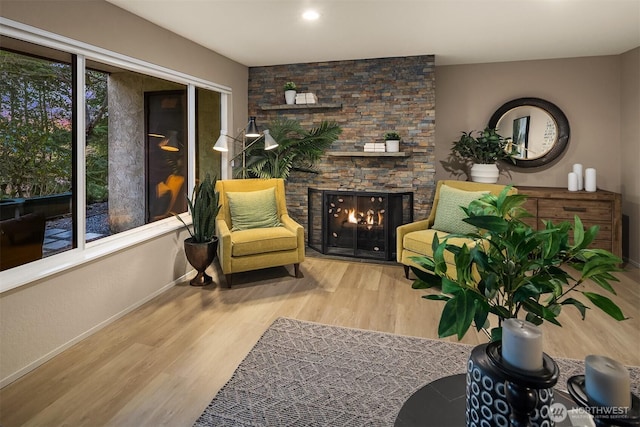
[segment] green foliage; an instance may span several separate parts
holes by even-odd
[[[86,199],[89,204],[108,200],[108,114],[107,91],[107,81],[106,74],[98,71],[88,71],[86,77],[86,120],[87,124],[86,129]]]
[[[618,266],[621,260],[606,250],[588,248],[599,230],[596,225],[585,230],[579,217],[575,216],[573,223],[566,221],[556,225],[546,220],[544,230],[535,230],[521,220],[529,215],[522,206],[527,197],[523,195],[508,195],[509,186],[498,196],[487,194],[464,209],[468,217],[464,221],[477,227],[479,231],[463,236],[480,242],[471,248],[465,244],[461,248],[447,243],[447,238],[460,235],[450,235],[441,241],[436,237],[433,242],[434,257],[414,257],[413,260],[428,272],[412,268],[418,278],[412,286],[418,290],[440,285],[442,293],[438,295],[425,295],[425,299],[446,301],[441,316],[438,332],[441,337],[456,335],[460,340],[473,323],[478,331],[486,326],[489,313],[498,317],[498,326],[492,329],[491,334],[493,340],[500,338],[502,320],[523,315],[529,321],[538,325],[546,321],[559,325],[557,318],[563,306],[574,306],[584,319],[588,306],[568,295],[577,290],[596,307],[617,320],[625,319],[619,307],[608,298],[600,294],[578,290],[581,284],[588,278],[608,292],[616,294],[610,283],[619,280],[610,273],[621,270]],[[454,280],[448,273],[444,257],[446,250],[454,255],[457,276]],[[576,279],[562,266],[570,266],[579,273]]]
[[[385,132],[384,139],[387,140],[396,140],[400,141],[401,137],[400,137],[399,133],[395,132],[387,132],[386,134]]]
[[[296,120],[282,119],[271,122],[269,128],[271,135],[278,143],[278,147],[272,150],[264,150],[264,141],[259,142],[250,147],[247,151],[246,169],[249,176],[260,178],[280,178],[287,179],[292,171],[318,173],[314,166],[331,144],[336,140],[342,131],[341,127],[335,122],[324,121],[317,127],[307,131]],[[236,175],[242,175],[242,170],[238,170]]]
[[[210,174],[207,174],[204,180],[194,187],[191,199],[185,194],[189,211],[192,217],[192,230],[177,213],[175,215],[185,226],[195,243],[204,243],[212,240],[215,236],[215,221],[220,209],[219,198],[219,194],[215,189],[215,183],[218,178],[211,178]]]
[[[72,106],[71,102],[72,80],[71,67],[67,64],[44,60],[6,51],[0,51],[0,97],[2,102],[0,117],[0,184],[2,197],[30,197],[48,195],[70,191],[72,186]],[[87,202],[107,200],[107,109],[106,74],[95,71],[88,71],[86,76],[87,168]]]
[[[514,161],[513,156],[513,147],[494,129],[486,127],[482,132],[476,132],[478,136],[474,138],[473,133],[476,131],[462,132],[461,138],[453,143],[452,151],[455,155],[463,160],[479,164],[489,164],[494,163],[498,160],[509,160]]]
[[[60,193],[71,190],[71,155],[72,151],[71,114],[71,69],[69,65],[39,59],[0,50],[0,98],[2,103],[0,117],[0,183],[5,197],[28,197]]]
[[[296,84],[295,83],[290,81],[291,82],[286,82],[284,85],[284,89],[285,91],[290,90],[296,90],[297,88]]]

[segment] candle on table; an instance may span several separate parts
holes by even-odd
[[[568,175],[568,190],[571,191],[578,191],[578,182],[576,173],[572,172],[571,171]]]
[[[589,399],[600,406],[611,407],[631,407],[630,377],[629,371],[619,362],[605,356],[593,355],[588,355],[585,360],[585,385],[586,393]]]
[[[528,371],[535,371],[543,368],[542,332],[538,327],[531,323],[523,320],[515,319],[506,319],[502,324],[502,358],[510,365],[516,368]]]
[[[583,190],[584,186],[583,185],[583,165],[581,164],[574,164],[572,169],[575,174],[576,174],[577,178],[578,190]]]
[[[585,171],[585,191],[591,192],[595,192],[596,190],[596,170],[593,168],[587,168]]]

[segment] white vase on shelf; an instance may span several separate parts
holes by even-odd
[[[285,93],[285,100],[287,105],[291,105],[295,104],[295,100],[297,91],[295,90],[286,90]]]
[[[386,147],[386,151],[389,152],[399,152],[399,140],[387,140],[385,141]]]

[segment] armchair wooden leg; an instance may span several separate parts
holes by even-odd
[[[410,267],[406,265],[403,265],[404,269],[404,271],[406,279],[410,279],[409,278]]]
[[[232,274],[226,274],[225,276],[227,284],[227,287],[230,288],[232,287]]]
[[[301,278],[302,276],[300,270],[300,265],[299,263],[295,263],[294,266],[295,277],[297,278]]]

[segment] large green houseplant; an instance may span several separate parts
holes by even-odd
[[[456,141],[454,141],[451,149],[453,156],[465,163],[471,163],[470,175],[472,181],[491,183],[497,182],[499,175],[499,171],[496,164],[499,160],[509,160],[513,162],[513,157],[514,153],[513,146],[493,128],[486,127],[483,131],[477,131],[462,132],[462,136]]]
[[[289,119],[281,119],[270,122],[269,128],[271,136],[277,141],[278,145],[274,150],[264,150],[264,143],[256,143],[247,150],[246,172],[248,176],[259,178],[282,178],[286,180],[292,171],[297,171],[318,173],[314,165],[343,131],[337,123],[330,121],[322,121],[319,126],[308,130],[304,129],[298,121]],[[236,173],[241,176],[243,171],[239,169]]]
[[[207,174],[204,180],[194,187],[191,198],[186,195],[189,212],[192,218],[192,228],[179,215],[175,215],[183,224],[191,236],[184,241],[185,254],[188,260],[198,273],[189,283],[194,286],[203,286],[212,282],[212,278],[204,272],[214,259],[217,249],[218,240],[215,234],[215,221],[220,209],[219,194],[215,189],[216,179]]]
[[[478,242],[473,248],[466,245],[459,247],[448,244],[446,238],[433,240],[433,257],[415,257],[414,261],[427,271],[412,268],[418,279],[412,284],[417,290],[441,285],[441,294],[423,295],[428,300],[446,300],[437,331],[440,337],[455,335],[461,339],[473,323],[478,331],[487,327],[489,314],[495,315],[499,321],[490,333],[492,341],[501,339],[502,321],[508,318],[523,318],[537,325],[547,321],[560,326],[557,318],[564,306],[575,306],[584,318],[588,307],[570,295],[578,291],[595,306],[617,320],[625,319],[619,307],[608,298],[600,294],[578,289],[585,280],[590,279],[605,290],[615,294],[610,282],[619,280],[611,272],[621,271],[618,266],[621,260],[608,251],[588,248],[598,232],[598,227],[594,226],[585,230],[579,217],[575,216],[573,224],[567,221],[557,224],[547,221],[543,230],[535,230],[521,220],[524,216],[530,216],[522,206],[527,196],[515,194],[508,195],[509,186],[498,196],[488,194],[470,204],[464,210],[468,217],[464,221],[476,227],[478,231],[463,236]],[[455,255],[456,277],[448,273],[444,255],[447,251]],[[565,267],[571,267],[576,271],[570,274]]]

